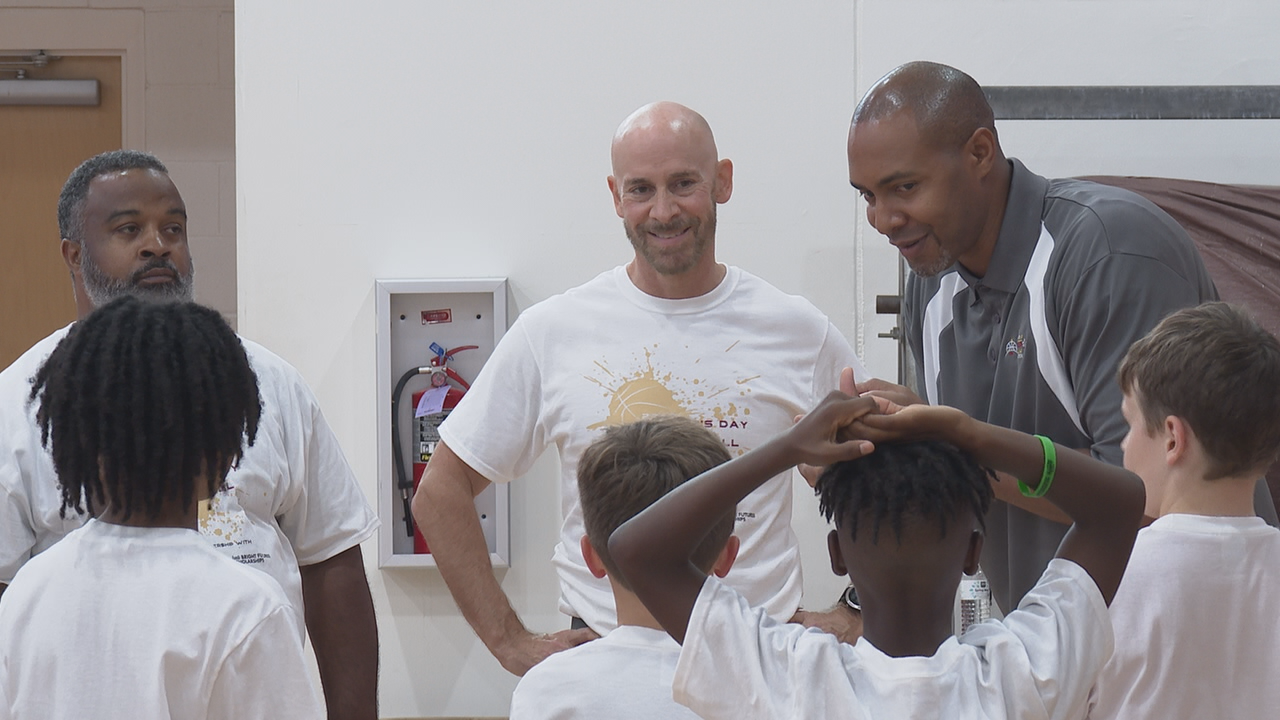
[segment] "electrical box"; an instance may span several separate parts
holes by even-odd
[[[407,513],[405,498],[411,496],[440,438],[438,428],[489,358],[506,329],[506,278],[376,280],[378,450],[379,454],[378,511],[381,522],[378,539],[379,567],[433,567],[435,563],[427,544]],[[493,484],[475,499],[476,510],[494,567],[507,567],[509,562],[509,513],[507,484]]]

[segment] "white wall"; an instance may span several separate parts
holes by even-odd
[[[240,0],[236,6],[240,329],[295,363],[312,384],[371,499],[376,483],[373,280],[382,277],[508,276],[517,310],[586,279],[630,254],[605,189],[610,134],[629,110],[659,97],[683,102],[705,113],[737,171],[734,199],[720,211],[719,256],[815,300],[857,344],[875,374],[894,373],[894,344],[874,336],[893,323],[870,314],[874,294],[896,291],[896,256],[866,225],[847,182],[844,148],[848,117],[860,91],[900,61],[922,58],[954,63],[986,84],[1277,83],[1276,50],[1267,32],[1280,18],[1269,3],[1040,0],[1033,2],[907,2],[896,0],[719,3],[655,0],[641,5],[574,0],[551,3],[485,3]],[[473,637],[434,570],[376,570],[373,545],[366,547],[382,639],[382,711],[385,717],[505,713],[513,681]],[[1274,123],[1186,123],[1171,130],[1146,124],[1006,123],[999,127],[1006,149],[1043,174],[1158,173],[1273,184]],[[512,490],[512,568],[499,577],[526,622],[539,631],[564,627],[548,557],[558,526],[554,460],[546,458]],[[829,576],[813,501],[798,504],[810,596],[825,605],[841,584]]]
[[[235,158],[233,0],[2,0],[0,14],[0,54],[44,49],[51,55],[118,55],[122,57],[124,122],[122,147],[149,150],[165,162],[188,207],[189,237],[197,267],[196,300],[219,310],[234,324],[236,319]]]
[[[769,2],[740,3],[730,12],[717,5],[664,0],[631,6],[590,1],[546,3],[282,2],[237,3],[237,155],[239,174],[240,329],[295,362],[312,384],[371,498],[375,488],[373,279],[381,277],[508,276],[518,310],[628,259],[630,250],[608,196],[609,142],[616,125],[635,107],[662,98],[684,102],[708,116],[723,155],[736,161],[735,195],[720,213],[718,256],[759,273],[788,292],[807,292],[849,334],[857,327],[852,212],[843,147],[852,100],[853,6],[843,1],[788,7]],[[382,710],[385,715],[505,714],[514,682],[475,640],[434,570],[377,571],[366,547],[382,636]],[[512,488],[512,567],[500,579],[530,627],[545,631],[568,627],[556,610],[557,586],[548,558],[559,527],[554,462],[549,459]],[[830,605],[842,585],[829,572],[815,502],[805,497],[806,543],[819,604]]]

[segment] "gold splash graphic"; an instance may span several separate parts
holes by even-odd
[[[654,415],[673,414],[699,419],[709,428],[724,432],[744,426],[730,420],[751,412],[745,405],[751,389],[743,386],[762,376],[756,375],[734,380],[724,385],[709,382],[705,379],[684,377],[654,366],[656,344],[642,350],[643,357],[636,355],[634,369],[629,372],[613,370],[601,361],[593,361],[606,378],[584,376],[586,380],[601,387],[610,399],[607,417],[587,427],[592,430],[629,423]],[[740,454],[744,451],[729,437],[725,442]],[[713,399],[735,390],[725,399],[712,403]],[[739,343],[735,342],[723,351],[728,353]],[[743,402],[742,408],[729,398]],[[699,357],[688,365],[698,365]]]
[[[226,487],[208,501],[202,501],[199,505],[199,526],[200,532],[213,540],[215,547],[225,544],[238,543],[243,537],[247,520],[247,516],[236,498],[236,488]]]

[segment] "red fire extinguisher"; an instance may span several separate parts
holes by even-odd
[[[479,348],[475,345],[461,346],[446,350],[433,342],[431,348],[435,354],[428,367],[418,369],[430,375],[430,388],[415,393],[411,396],[414,409],[419,408],[422,397],[433,389],[448,386],[439,412],[415,417],[416,456],[412,468],[412,490],[416,491],[429,460],[440,440],[439,428],[452,409],[456,407],[470,387],[469,383],[447,365],[456,353]],[[414,553],[423,554],[430,552],[425,540],[419,528],[413,527]]]

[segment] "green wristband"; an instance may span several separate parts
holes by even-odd
[[[1044,454],[1044,463],[1039,485],[1033,490],[1021,480],[1018,481],[1018,487],[1023,495],[1030,498],[1039,498],[1044,496],[1050,488],[1056,472],[1056,450],[1053,442],[1047,437],[1040,435],[1034,435],[1042,443]]]

